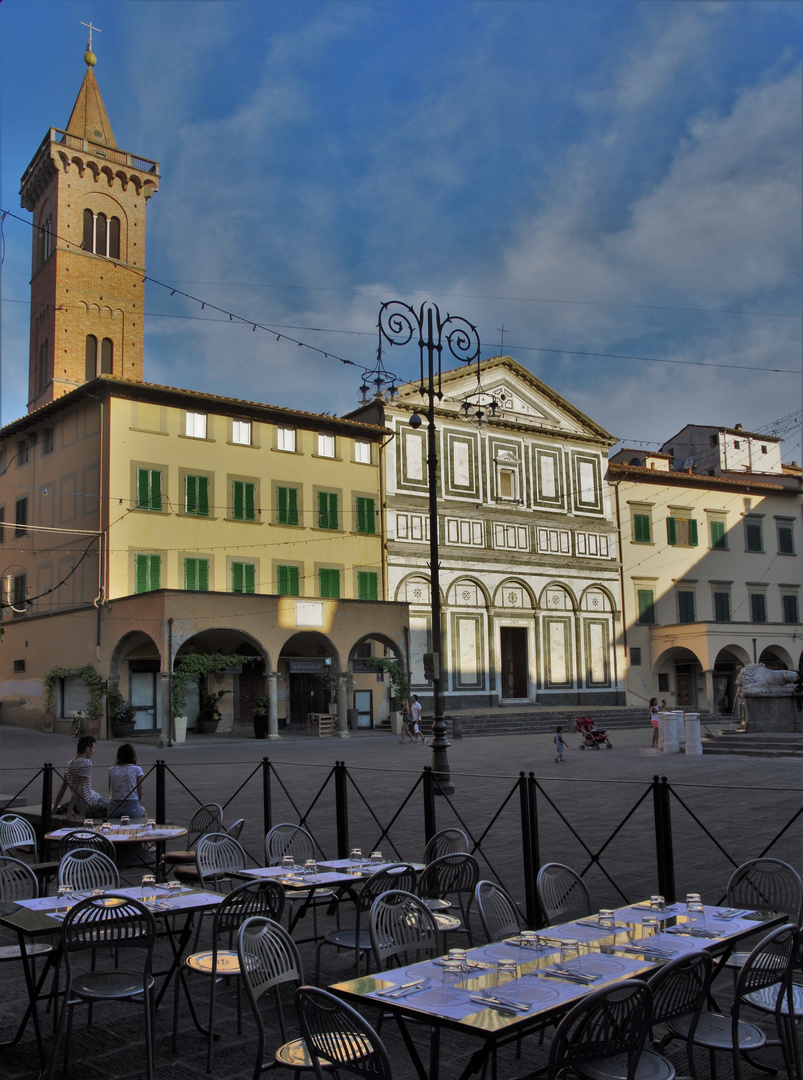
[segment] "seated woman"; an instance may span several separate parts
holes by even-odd
[[[110,795],[109,816],[116,818],[125,815],[134,818],[146,817],[145,807],[141,806],[143,771],[138,765],[136,752],[132,744],[126,743],[119,747],[114,765],[109,768],[109,789]]]
[[[78,741],[75,755],[66,766],[64,778],[56,797],[53,808],[54,812],[65,812],[60,806],[61,799],[69,788],[70,795],[67,804],[67,812],[81,816],[105,816],[107,812],[107,804],[105,799],[93,790],[91,779],[92,765],[91,758],[94,753],[96,740],[93,736],[82,736]]]

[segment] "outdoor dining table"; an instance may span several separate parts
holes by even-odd
[[[52,896],[0,903],[0,925],[16,933],[20,947],[29,1002],[14,1038],[0,1044],[0,1049],[17,1045],[32,1018],[40,1059],[44,1068],[45,1060],[37,1004],[48,973],[58,955],[58,950],[50,952],[41,972],[36,978],[26,946],[30,942],[58,936],[69,905],[96,893],[77,891],[67,898]],[[103,894],[121,895],[142,900],[157,919],[162,918],[173,959],[154,1001],[154,1008],[158,1007],[175,974],[181,980],[194,1022],[199,1031],[205,1032],[197,1017],[185,980],[182,959],[191,935],[194,916],[215,908],[224,899],[223,895],[212,891],[182,886],[180,891],[168,892],[165,885],[150,885],[104,890]],[[184,916],[181,927],[174,926],[174,922],[178,916]]]
[[[659,914],[647,902],[616,909],[613,931],[600,928],[596,916],[538,930],[540,947],[534,948],[516,937],[466,950],[468,968],[456,983],[444,970],[442,957],[331,985],[330,990],[356,1006],[372,1005],[393,1015],[420,1080],[438,1080],[441,1032],[446,1029],[480,1039],[480,1047],[470,1055],[459,1080],[482,1070],[495,1050],[558,1019],[588,993],[623,980],[643,977],[671,959],[690,951],[705,950],[728,955],[740,939],[782,924],[787,916],[777,912],[733,911],[705,906],[703,923],[688,921],[685,904],[670,904]],[[429,1068],[423,1064],[408,1027],[410,1019],[430,1024]],[[500,987],[497,981],[497,963],[507,959],[516,963],[516,977]],[[578,942],[578,957],[564,965],[560,963],[561,942]],[[647,916],[659,916],[659,932],[644,939],[642,921]]]
[[[59,828],[46,834],[45,839],[49,841],[57,841],[74,832],[100,833],[115,845],[125,845],[130,847],[134,845],[153,844],[155,848],[155,869],[159,880],[164,880],[164,855],[167,842],[178,839],[187,835],[187,829],[179,826],[163,824],[148,828],[144,819],[132,824],[124,825],[114,822],[105,822],[100,825],[91,827],[80,824]],[[150,868],[150,864],[141,859],[143,866]]]

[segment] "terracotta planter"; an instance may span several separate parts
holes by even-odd
[[[125,740],[131,737],[135,730],[135,723],[132,719],[131,721],[111,722],[111,733],[113,739]],[[87,722],[87,733],[90,734],[89,727],[90,722]]]
[[[49,713],[44,713],[42,719],[42,732],[53,732],[55,727],[55,714],[51,712]]]
[[[203,718],[199,717],[196,721],[196,732],[199,734],[211,734],[216,733],[219,723],[219,719],[215,717],[209,718]]]

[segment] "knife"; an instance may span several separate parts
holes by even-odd
[[[565,973],[552,970],[545,970],[531,973],[528,973],[534,977],[542,977],[567,981],[577,985],[588,986],[592,980],[575,976],[574,974]]]
[[[426,980],[422,978],[407,983],[390,987],[376,992],[376,996],[390,996],[396,992],[409,989],[420,985]]]
[[[502,1003],[496,999],[470,996],[470,1000],[483,1006],[493,1008],[501,1012],[513,1015],[518,1011],[522,1011],[522,1008],[515,1008],[511,1005]]]

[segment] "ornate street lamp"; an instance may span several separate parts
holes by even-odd
[[[459,361],[469,364],[477,360],[478,389],[483,393],[480,382],[480,343],[477,328],[463,318],[447,315],[442,321],[438,306],[429,302],[423,303],[418,312],[398,300],[381,305],[378,319],[379,337],[378,366],[381,362],[381,347],[383,339],[391,345],[407,345],[417,334],[420,357],[420,394],[427,399],[429,517],[430,529],[431,627],[433,662],[432,678],[434,702],[432,753],[432,768],[437,781],[436,792],[450,795],[454,790],[449,771],[443,696],[440,665],[442,652],[441,601],[439,578],[439,545],[437,477],[438,469],[435,415],[435,404],[442,399],[441,378],[441,358],[444,347]],[[465,416],[481,423],[489,402],[477,402],[466,400],[461,407]],[[409,420],[412,427],[419,428],[423,420],[416,411]],[[363,379],[368,394],[367,382],[371,379]],[[481,409],[482,416],[475,415]]]

